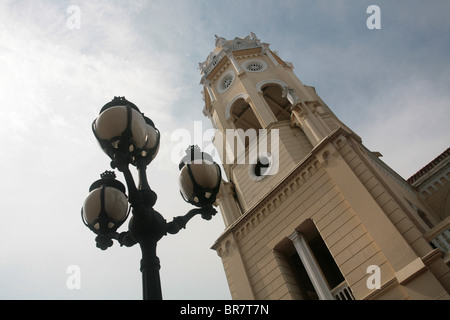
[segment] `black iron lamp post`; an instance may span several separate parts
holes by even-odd
[[[153,209],[158,196],[151,189],[147,180],[146,169],[159,151],[160,134],[154,123],[139,110],[137,106],[122,97],[116,97],[101,109],[99,117],[92,123],[93,132],[103,150],[111,159],[111,167],[123,173],[129,194],[127,198],[124,185],[116,179],[113,171],[106,171],[101,175],[101,179],[94,182],[89,189],[89,193],[81,209],[83,222],[97,235],[96,239],[97,247],[104,250],[113,245],[113,239],[118,241],[120,245],[129,247],[139,243],[142,252],[141,267],[143,283],[143,299],[148,300],[162,300],[161,286],[159,274],[160,264],[156,252],[157,242],[168,233],[175,234],[182,229],[193,216],[200,214],[204,220],[209,220],[216,212],[213,205],[220,187],[221,179],[221,171],[210,155],[204,153],[196,146],[189,147],[179,165],[180,172],[179,183],[181,196],[196,207],[183,216],[175,217],[172,222],[167,222],[162,215]],[[132,216],[129,220],[129,231],[118,233],[117,229],[127,220],[131,209]],[[129,165],[137,167],[139,180],[137,186],[130,170]]]

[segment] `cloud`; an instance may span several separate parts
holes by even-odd
[[[191,207],[180,198],[177,184],[178,168],[169,158],[176,143],[169,138],[174,130],[182,128],[194,135],[193,120],[202,120],[204,130],[209,127],[208,119],[203,117],[197,63],[205,60],[214,45],[214,34],[230,38],[246,36],[251,31],[296,66],[295,73],[306,84],[316,86],[319,94],[339,117],[360,135],[367,146],[384,154],[384,160],[405,177],[440,153],[448,142],[447,124],[449,120],[448,66],[448,20],[444,13],[447,5],[429,6],[416,2],[382,3],[382,32],[372,34],[365,26],[365,5],[345,2],[253,1],[204,2],[198,1],[76,1],[5,1],[0,1],[0,94],[1,102],[0,133],[2,180],[0,191],[7,200],[3,202],[0,233],[5,241],[0,241],[0,287],[5,288],[2,298],[140,298],[139,248],[120,248],[117,244],[104,253],[95,248],[94,235],[80,221],[80,208],[90,185],[109,165],[109,159],[100,149],[91,131],[91,124],[102,106],[115,96],[125,96],[151,118],[163,134],[159,155],[148,169],[150,183],[159,196],[156,207],[168,219],[186,213]],[[225,227],[218,214],[211,222],[194,218],[180,234],[165,238],[160,244],[161,273],[164,296],[170,298],[228,298],[229,294],[221,262],[210,246]],[[70,291],[65,287],[66,267],[72,264],[80,265],[82,272],[82,291]],[[80,29],[67,29],[67,7],[72,4],[79,6],[81,15]]]
[[[109,158],[99,149],[91,130],[91,124],[104,104],[117,95],[124,96],[139,106],[167,136],[183,119],[174,117],[176,104],[183,102],[188,115],[201,101],[199,89],[195,90],[196,104],[192,103],[194,95],[189,92],[192,87],[198,87],[198,81],[185,80],[192,75],[179,77],[180,71],[192,68],[198,78],[195,61],[186,68],[186,56],[167,47],[167,43],[159,43],[151,35],[137,31],[138,27],[135,18],[147,24],[146,17],[140,16],[143,1],[122,3],[109,1],[80,3],[81,27],[78,31],[66,28],[67,6],[58,2],[1,2],[0,18],[1,28],[0,60],[3,66],[0,75],[0,95],[2,99],[2,116],[0,120],[0,144],[3,148],[0,157],[0,164],[5,171],[0,190],[8,199],[2,210],[3,221],[0,232],[6,241],[0,242],[0,269],[8,278],[1,277],[0,284],[9,289],[2,298],[124,298],[139,299],[141,295],[139,265],[140,253],[138,248],[126,249],[116,246],[103,255],[95,246],[95,235],[82,225],[80,209],[90,183],[99,178],[99,174],[109,167]],[[151,183],[161,196],[157,206],[168,207],[165,211],[166,219],[186,213],[190,207],[180,197],[177,184],[177,168],[174,164],[160,175],[158,163],[149,170]],[[79,264],[83,273],[82,292],[69,291],[65,286],[66,269],[69,264]],[[220,216],[208,226],[213,238],[224,229]],[[122,272],[131,276],[119,277],[113,282],[103,266],[115,265],[118,275]],[[186,240],[199,233],[198,229],[204,227],[195,225],[185,234]],[[220,262],[213,251],[207,249],[217,268],[221,272]],[[175,255],[180,259],[188,260],[189,253],[183,249]],[[171,144],[161,147],[160,156],[164,157],[170,150]],[[162,261],[170,261],[171,245],[167,254],[160,255]],[[222,289],[210,288],[214,291],[227,290],[223,278]],[[162,158],[161,162],[163,169],[166,164]],[[214,242],[210,235],[208,242]],[[45,294],[41,288],[48,288]]]
[[[448,147],[449,136],[446,124],[450,121],[449,107],[450,95],[441,92],[427,79],[409,79],[390,88],[385,88],[383,96],[367,104],[368,115],[367,122],[358,125],[354,128],[362,137],[366,146],[375,151],[379,151],[386,156],[382,159],[403,177],[407,179],[442,152]]]
[[[65,11],[52,6],[42,8],[44,18],[34,18],[29,15],[28,8],[25,13],[14,6],[4,8],[14,13],[2,17],[3,22],[11,28],[2,34],[3,42],[0,58],[4,65],[0,79],[0,95],[5,106],[4,115],[0,121],[1,138],[26,145],[25,149],[33,151],[36,155],[42,148],[42,143],[55,138],[53,148],[65,147],[64,141],[82,142],[90,130],[80,132],[78,128],[91,126],[86,121],[86,115],[92,121],[103,104],[117,95],[125,96],[135,103],[157,123],[171,123],[170,113],[166,112],[174,101],[178,99],[180,91],[184,90],[180,84],[173,82],[175,71],[170,68],[177,59],[156,53],[153,55],[141,50],[140,42],[143,38],[134,35],[130,20],[120,9],[110,5],[93,5],[88,2],[81,6],[82,22],[81,30],[70,30],[61,25],[64,19],[56,19],[59,28],[47,26],[51,16],[65,17]],[[19,24],[15,23],[17,10],[25,15]],[[85,49],[92,44],[96,44],[92,51]]]

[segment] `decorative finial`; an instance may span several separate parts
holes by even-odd
[[[101,179],[115,179],[116,177],[116,175],[114,171],[107,171],[109,170],[106,171],[101,174],[100,175]]]
[[[217,36],[216,34],[215,36],[216,40],[215,41],[215,46],[220,48],[221,46],[222,48],[226,46],[227,42],[227,40],[225,38]]]
[[[120,106],[124,106],[128,105],[132,108],[141,113],[138,107],[133,103],[129,101],[123,96],[114,96],[114,97],[111,101],[104,105],[100,111],[100,114],[107,109],[111,107]]]
[[[201,149],[197,146],[199,145],[192,145],[188,147],[185,151],[186,154],[189,155],[195,153],[193,154],[197,153],[201,153]]]
[[[260,41],[255,34],[256,33],[250,32],[249,38],[251,39],[249,40],[259,43]]]
[[[212,158],[209,154],[202,152],[200,148],[196,145],[190,145],[185,151],[186,155],[182,158],[180,162],[179,167],[180,171],[186,164],[195,164],[205,162],[209,163],[213,163],[213,159]]]

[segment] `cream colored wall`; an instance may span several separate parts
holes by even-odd
[[[369,151],[360,147],[359,154],[367,165],[374,169],[380,182],[384,184],[386,191],[391,190],[396,196],[397,201],[401,203],[402,210],[408,213],[414,223],[422,233],[430,229],[430,228],[418,215],[408,201],[424,211],[427,215],[427,217],[432,224],[437,224],[439,221],[432,209],[422,203],[419,198],[417,193],[414,191],[413,187],[384,163],[373,155],[368,154]]]
[[[236,164],[231,167],[232,179],[235,185],[238,197],[242,202],[245,211],[251,207],[272,188],[284,178],[295,165],[311,151],[312,147],[305,135],[300,129],[290,127],[289,123],[285,122],[273,125],[269,128],[278,130],[279,140],[279,147],[278,152],[271,149],[271,134],[269,134],[268,140],[268,151],[274,153],[278,153],[279,162],[278,171],[275,175],[270,175],[260,181],[253,181],[250,172],[252,165],[247,160],[245,164]]]
[[[255,295],[257,299],[280,299],[289,294],[286,286],[281,286],[284,282],[278,264],[274,258],[273,248],[307,219],[312,219],[325,241],[347,281],[354,291],[356,298],[361,298],[370,293],[366,286],[367,266],[375,264],[380,266],[384,278],[388,280],[394,276],[392,269],[387,262],[385,257],[362,225],[360,221],[323,169],[319,169],[299,185],[295,184],[293,188],[298,187],[289,199],[285,199],[261,225],[239,238],[242,245],[241,250],[243,261],[249,266],[248,271]],[[312,171],[316,170],[311,166]],[[304,173],[309,174],[308,170]]]
[[[428,226],[411,206],[408,201],[420,208],[426,213],[429,221],[434,224],[439,223],[432,211],[419,200],[418,196],[409,185],[399,176],[383,163],[374,161],[374,157],[369,156],[366,149],[364,149],[355,141],[352,143],[357,146],[351,150],[347,149],[341,151],[347,152],[344,156],[352,168],[366,188],[372,195],[378,204],[416,254],[423,259],[427,266],[435,275],[440,283],[450,292],[450,268],[444,265],[442,259],[432,260],[428,261],[428,256],[433,255],[433,250],[429,243],[431,239],[427,238],[426,234],[430,231],[430,227]]]
[[[257,206],[233,226],[232,231],[255,299],[291,299],[298,296],[292,283],[285,280],[290,276],[283,271],[286,265],[273,249],[308,219],[312,219],[357,299],[372,298],[411,299],[428,298],[433,299],[448,298],[448,295],[433,274],[425,268],[420,258],[409,245],[407,230],[391,221],[390,218],[403,216],[396,208],[391,213],[387,215],[375,199],[380,197],[386,199],[382,190],[374,184],[372,193],[366,189],[368,181],[372,180],[369,172],[357,164],[355,157],[349,155],[348,144],[341,144],[337,153],[336,146],[329,143],[296,170]],[[367,268],[370,264],[381,267],[381,283],[383,290],[375,294],[375,289],[368,289],[366,283],[368,277]],[[322,160],[325,151],[333,151],[327,161]],[[227,257],[222,257],[224,264],[228,263]],[[240,298],[236,293],[232,298]],[[353,173],[353,167],[358,169]],[[389,207],[387,199],[385,205]]]
[[[368,293],[365,285],[366,275],[363,271],[365,264],[379,264],[384,275],[394,276],[385,258],[361,224],[322,166],[316,162],[298,174],[296,178],[290,180],[281,194],[277,194],[261,211],[254,214],[255,218],[241,223],[242,227],[234,231],[243,262],[246,266],[252,288],[256,299],[275,299],[292,298],[292,293],[289,289],[273,251],[275,246],[290,234],[307,219],[313,219],[325,242],[330,249],[350,285],[357,289],[360,298]]]
[[[421,232],[417,226],[418,222],[422,227],[422,221],[419,222],[420,218],[416,215],[411,219],[413,213],[411,209],[405,212],[407,208],[402,204],[404,196],[412,196],[406,190],[401,187],[389,177],[380,177],[379,168],[372,166],[370,162],[366,161],[363,153],[358,152],[358,147],[351,148],[350,143],[344,143],[340,151],[341,155],[349,165],[350,168],[360,180],[364,187],[403,237],[412,248],[416,254],[423,255],[430,251],[431,247],[424,239]],[[379,173],[378,177],[374,174]],[[355,146],[358,144],[353,142]]]
[[[397,201],[397,195],[380,180],[373,170],[366,170],[365,176],[354,174],[356,166],[364,170],[364,158],[358,156],[359,147],[352,138],[347,139],[341,139],[336,144],[339,153],[332,163],[340,162],[340,166],[327,165],[327,171],[340,188],[346,199],[357,214],[370,234],[376,241],[395,273],[396,281],[402,285],[406,292],[410,285],[411,278],[425,286],[421,291],[409,291],[409,299],[421,299],[425,296],[431,299],[436,299],[449,296],[444,287],[449,287],[448,279],[443,281],[442,275],[430,274],[422,259],[433,251],[431,247],[423,237],[416,225],[412,222],[408,213],[403,210],[401,201]],[[427,277],[434,280],[422,280]]]

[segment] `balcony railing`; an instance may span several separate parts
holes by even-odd
[[[261,47],[261,45],[259,43],[255,42],[243,42],[245,43],[236,44],[230,47],[231,50],[234,51],[243,50],[253,48]]]
[[[219,54],[214,57],[204,70],[205,74],[205,75],[209,75],[209,74],[222,59],[226,55],[225,51],[222,50]]]
[[[424,234],[425,239],[430,242],[432,246],[440,250],[443,254],[443,258],[446,263],[450,265],[450,217],[448,217],[439,223],[434,227]]]
[[[355,300],[355,299],[351,290],[347,283],[344,281],[330,291],[332,292],[331,293],[335,299],[336,300]]]
[[[439,249],[444,253],[450,251],[450,229],[448,229],[443,232],[435,237],[435,238],[431,240],[431,242],[435,247]]]

